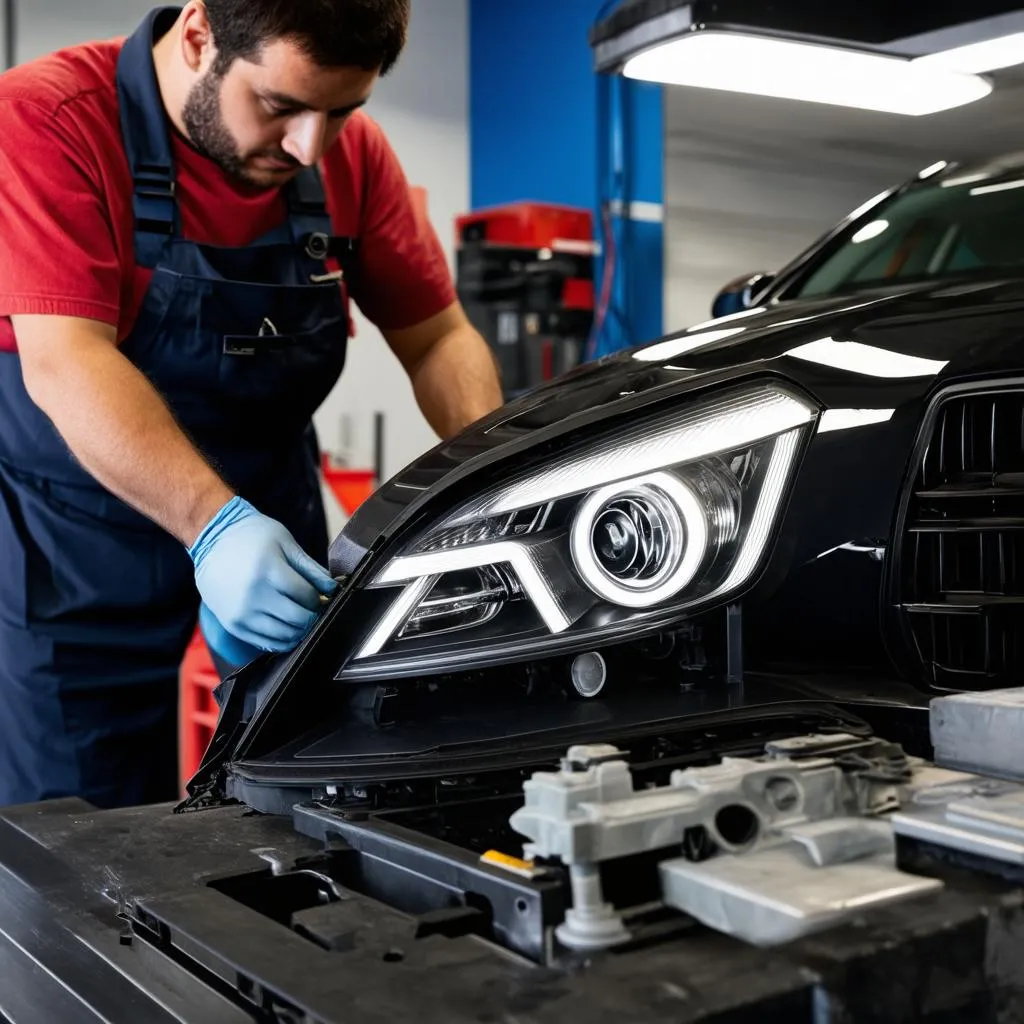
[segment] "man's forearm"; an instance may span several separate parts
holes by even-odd
[[[500,406],[503,400],[496,362],[488,345],[475,329],[467,323],[455,328],[434,345],[410,375],[418,404],[431,426],[440,437],[447,439]]]
[[[193,446],[147,378],[107,340],[79,330],[77,337],[54,344],[54,356],[27,355],[25,350],[34,350],[30,336],[36,325],[21,325],[15,320],[29,394],[53,422],[75,457],[105,487],[190,546],[217,510],[234,495]]]

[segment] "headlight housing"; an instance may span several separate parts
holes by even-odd
[[[809,402],[774,384],[761,384],[663,413],[582,444],[539,469],[483,493],[408,540],[365,584],[369,625],[339,678],[357,680],[434,674],[587,647],[662,628],[681,612],[725,601],[750,582],[762,562],[804,439],[818,412]]]

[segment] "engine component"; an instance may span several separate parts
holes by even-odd
[[[901,872],[894,867],[894,838],[890,822],[860,818],[840,818],[784,828],[780,838],[747,855],[722,855],[698,864],[679,857],[660,863],[664,902],[709,926],[759,946],[772,946],[825,929],[866,910],[941,889],[942,882]]]
[[[920,791],[912,799],[905,810],[893,816],[892,822],[897,838],[915,840],[1013,867],[1013,871],[998,869],[989,872],[1005,875],[1012,874],[1024,881],[1024,786],[1011,782],[969,775],[962,780]]]
[[[757,943],[771,944],[820,929],[861,908],[930,891],[942,883],[902,874],[894,868],[894,842],[890,825],[869,820],[899,807],[901,791],[912,780],[912,768],[898,746],[877,740],[837,735],[800,737],[770,745],[760,759],[724,758],[719,765],[673,772],[666,787],[636,791],[626,756],[612,745],[570,747],[559,772],[538,772],[524,784],[525,804],[510,817],[512,827],[531,841],[524,845],[524,858],[558,858],[568,866],[574,903],[555,933],[566,947],[587,950],[619,944],[630,937],[620,914],[604,900],[598,866],[604,861],[678,847],[698,829],[720,855],[698,865],[685,859],[665,859],[660,868],[664,901],[719,929]]]
[[[1024,780],[1024,748],[1019,740],[1024,730],[1024,687],[949,695],[931,702],[930,723],[936,763],[948,768],[987,774],[1009,779]]]

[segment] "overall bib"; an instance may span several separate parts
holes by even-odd
[[[180,542],[103,488],[77,463],[54,428],[25,391],[18,355],[0,353],[0,806],[76,794],[104,808],[167,800],[177,797],[178,667],[194,628],[198,603],[191,560]],[[156,387],[191,440],[231,486],[263,513],[284,523],[310,555],[325,565],[328,539],[318,480],[316,440],[310,418],[334,385],[343,369],[349,326],[342,290],[325,262],[326,254],[352,250],[352,241],[333,238],[318,171],[306,170],[287,187],[287,223],[244,249],[227,249],[196,244],[181,238],[170,138],[152,60],[152,44],[174,20],[176,9],[154,11],[125,45],[116,71],[123,138],[134,181],[135,253],[138,264],[155,270],[138,319],[121,350]]]

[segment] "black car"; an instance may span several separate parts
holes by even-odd
[[[218,730],[182,805],[100,811],[74,799],[2,810],[0,827],[0,1020],[23,1021],[641,1021],[1007,1021],[1021,1005],[1020,953],[1024,931],[1024,787],[930,764],[929,700],[937,694],[1020,684],[1024,561],[1024,159],[972,167],[935,167],[855,214],[776,277],[746,278],[715,301],[729,315],[579,370],[516,401],[415,462],[365,503],[332,546],[331,569],[342,585],[308,638],[289,656],[262,656],[223,682]],[[917,779],[979,825],[960,848],[907,831],[880,820],[899,808],[942,814],[907,788]],[[1017,690],[983,751],[1024,769],[1011,736],[1024,704]],[[554,841],[598,811],[618,846],[560,848]],[[720,795],[683,824],[660,817],[649,830],[634,821],[718,786]],[[761,812],[803,830],[787,849],[760,840]],[[778,924],[767,950],[751,944],[768,919]],[[839,914],[809,930],[802,914]],[[991,800],[971,819],[973,793]]]
[[[299,796],[388,803],[418,799],[442,782],[452,790],[544,762],[575,741],[656,744],[689,720],[785,721],[792,714],[830,715],[849,706],[920,747],[920,711],[936,692],[988,688],[1017,680],[1024,660],[1024,345],[1024,160],[1010,157],[975,166],[939,165],[867,204],[777,275],[753,277],[715,302],[750,307],[582,368],[509,404],[407,467],[361,508],[332,546],[331,570],[344,584],[309,638],[289,657],[259,660],[233,677],[217,734],[190,789],[193,808],[232,797],[263,811],[286,812]]]

